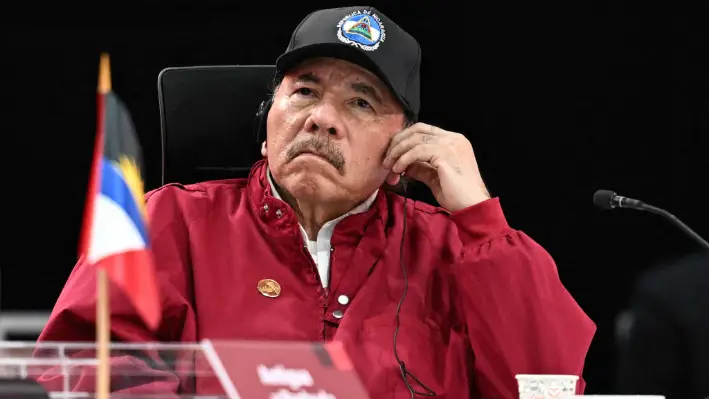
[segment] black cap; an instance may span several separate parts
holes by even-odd
[[[420,71],[421,53],[419,44],[412,36],[375,8],[366,6],[318,10],[305,17],[294,31],[287,49],[277,60],[276,65],[279,74],[282,74],[303,60],[316,57],[331,57],[347,60],[365,68],[377,76],[387,85],[402,104],[408,115],[413,121],[417,121],[420,107]]]

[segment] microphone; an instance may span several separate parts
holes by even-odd
[[[608,190],[599,190],[594,193],[593,200],[594,205],[601,209],[608,210],[616,208],[625,208],[646,211],[663,217],[667,219],[692,238],[706,250],[709,251],[709,243],[700,236],[675,216],[665,210],[645,203],[639,200],[617,195],[616,193]]]
[[[617,207],[634,209],[639,210],[646,210],[643,208],[647,205],[638,200],[617,195],[616,193],[608,190],[599,190],[594,193],[593,200],[594,204],[598,207],[605,210],[613,209]]]

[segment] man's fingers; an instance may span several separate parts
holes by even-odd
[[[438,176],[437,170],[427,163],[423,162],[413,162],[406,170],[406,175],[431,187],[433,183]]]
[[[417,134],[413,134],[400,141],[390,149],[383,162],[383,166],[386,168],[391,168],[401,155],[409,151],[417,145],[423,145],[434,144],[438,138],[433,135]]]
[[[426,162],[435,167],[436,158],[435,153],[435,146],[428,144],[419,144],[414,146],[408,151],[402,154],[391,168],[392,172],[399,174],[404,172],[409,166],[415,162]]]
[[[386,168],[391,168],[401,155],[408,151],[415,146],[421,143],[421,140],[415,135],[412,134],[407,136],[402,140],[395,144],[390,147],[388,152],[383,162],[383,166]]]
[[[392,149],[399,145],[402,141],[406,140],[414,135],[415,131],[408,128],[396,134],[392,138],[389,144],[386,156],[389,157],[390,153],[391,153]]]
[[[438,135],[444,131],[434,126],[425,124],[419,122],[399,132],[392,137],[389,148],[391,149],[402,141],[412,136],[417,134],[426,135]]]

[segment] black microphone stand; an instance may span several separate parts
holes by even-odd
[[[646,203],[642,203],[642,205],[638,206],[636,209],[647,211],[654,214],[659,215],[669,220],[692,238],[702,246],[705,250],[709,251],[709,243],[705,240],[698,234],[685,224],[678,218],[669,212],[663,209],[655,207]]]

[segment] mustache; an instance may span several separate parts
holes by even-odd
[[[298,156],[304,153],[312,153],[321,157],[328,161],[340,174],[344,174],[345,162],[344,157],[337,147],[333,146],[330,141],[315,137],[310,137],[310,138],[293,143],[287,151],[286,156],[287,162],[290,162]]]

